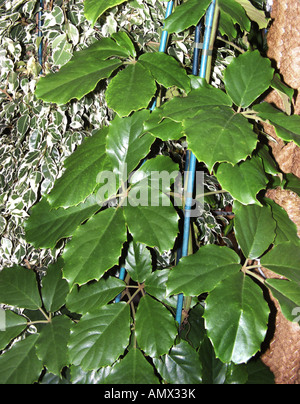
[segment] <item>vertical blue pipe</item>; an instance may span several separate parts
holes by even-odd
[[[159,52],[165,52],[168,40],[168,31],[164,30],[163,30],[160,43]],[[169,17],[171,14],[173,10],[174,2],[173,0],[170,0],[167,5],[167,7],[165,15],[165,19]],[[125,279],[126,271],[124,267],[121,267],[120,270],[119,279],[123,280]],[[155,109],[156,105],[156,100],[155,100],[150,108],[151,112]],[[115,303],[121,302],[120,301],[121,297],[120,293],[115,299]],[[41,2],[44,0],[40,0]]]
[[[42,38],[42,30],[41,31],[42,25],[43,7],[43,0],[40,0],[40,10],[38,16],[38,37]],[[38,56],[39,62],[42,67],[43,63],[43,41],[41,38],[40,46],[39,44]]]
[[[196,158],[193,153],[190,153],[190,163],[188,177],[187,193],[186,197],[185,212],[184,222],[183,237],[182,249],[181,253],[183,257],[187,256],[188,254],[189,234],[190,230],[190,218],[191,210],[193,199],[192,195],[193,195],[195,177],[196,167]],[[208,55],[209,47],[216,4],[216,0],[213,0],[207,11],[206,16],[205,30],[203,48],[201,60],[200,71],[199,75],[201,78],[205,78],[206,74]],[[178,297],[177,301],[176,320],[179,325],[181,324],[182,311],[183,305],[183,296],[181,293]]]

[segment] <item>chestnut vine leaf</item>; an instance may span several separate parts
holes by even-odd
[[[71,328],[71,335],[68,346],[70,360],[73,365],[80,366],[85,371],[97,369],[103,366],[108,366],[113,364],[124,352],[129,343],[130,331],[130,306],[124,302],[118,302],[120,303],[107,305],[94,312],[83,315],[79,322]]]
[[[299,247],[292,242],[288,241],[277,245],[270,251],[261,258],[261,265],[280,275],[282,275],[294,282],[300,282],[300,251]]]
[[[123,3],[128,0],[85,0],[84,5],[84,12],[85,16],[92,24],[92,26],[94,26],[98,18],[107,10],[113,7]]]
[[[52,208],[62,207],[67,208],[71,206],[77,205],[85,200],[95,189],[97,185],[97,177],[99,173],[105,170],[110,170],[110,164],[107,158],[105,145],[108,128],[104,128],[96,132],[93,136],[85,138],[84,142],[76,149],[74,153],[67,158],[64,163],[65,170],[62,176],[57,179],[53,188],[48,195],[48,200]]]
[[[27,319],[23,316],[19,315],[11,310],[5,310],[4,314],[5,322],[5,328],[1,322],[0,335],[0,350],[4,350],[11,340],[15,338],[23,332],[27,326]]]
[[[43,369],[43,363],[38,358],[36,354],[36,344],[39,338],[39,334],[35,334],[29,336],[25,339],[19,341],[14,344],[11,349],[7,351],[2,355],[0,357],[0,384],[31,384],[38,381],[40,375]]]
[[[259,29],[267,28],[268,24],[270,20],[269,18],[266,18],[265,12],[262,10],[257,9],[249,0],[236,0],[245,10],[247,14],[251,21],[253,21],[257,23],[259,27]]]
[[[152,271],[152,265],[151,254],[144,244],[137,243],[133,240],[129,246],[127,255],[125,263],[125,267],[127,271],[135,282],[143,283],[147,277]]]
[[[154,370],[150,363],[147,360],[142,352],[137,348],[131,348],[124,358],[123,358],[113,366],[111,371],[105,379],[105,384],[159,384],[159,380],[154,373]]]
[[[210,292],[222,280],[228,276],[239,271],[241,267],[239,256],[232,250],[226,247],[217,246],[212,244],[201,247],[195,254],[182,258],[179,262],[170,272],[167,284],[167,295],[170,295],[182,293],[186,296],[197,296],[206,292]]]
[[[37,248],[54,248],[56,244],[60,239],[72,236],[77,227],[101,208],[92,194],[86,201],[78,205],[66,209],[62,208],[55,209],[51,207],[46,197],[45,197],[31,209],[30,216],[25,223],[25,229],[26,241]]]
[[[154,358],[154,363],[163,380],[170,384],[201,384],[202,380],[202,365],[199,356],[194,348],[186,341],[182,340],[180,343],[172,347],[169,353],[163,356],[159,359]]]
[[[269,288],[272,293],[273,297],[277,299],[282,311],[283,315],[290,321],[296,321],[298,316],[298,323],[300,322],[299,318],[300,296],[300,283],[296,282],[279,279],[268,279],[264,282]]]
[[[154,79],[150,72],[139,62],[137,62],[127,66],[124,70],[120,71],[110,82],[107,88],[105,97],[108,107],[114,110],[120,116],[128,116],[132,112],[148,107],[149,104],[156,91],[156,84]]]
[[[274,126],[277,136],[284,140],[289,142],[293,141],[295,143],[300,147],[300,115],[292,115],[290,116],[279,110],[268,103],[264,102],[264,103],[257,105],[253,108],[258,114],[260,118],[267,121]]]
[[[249,205],[243,205],[237,201],[234,201],[233,210],[235,214],[234,223],[235,235],[238,242],[245,257],[251,259],[259,258],[268,248],[273,243],[275,236],[276,222],[273,218],[271,209],[267,206],[259,206],[255,204]]]
[[[262,289],[241,271],[226,278],[217,285],[213,291],[211,291],[206,301],[206,306],[204,314],[205,326],[209,337],[213,345],[217,357],[223,362],[233,362],[237,364],[246,362],[255,354],[259,351],[266,334],[269,314],[269,308],[267,303],[264,299]]]
[[[126,285],[124,281],[114,277],[109,277],[106,279],[101,277],[100,281],[81,286],[80,288],[74,287],[71,291],[67,297],[66,302],[66,306],[71,312],[75,312],[81,314],[85,314],[89,312],[96,311],[101,307],[107,304],[112,300],[120,293],[124,290]]]
[[[252,125],[243,117],[239,114],[234,113],[232,109],[224,106],[215,108],[204,108],[197,113],[193,118],[188,118],[183,121],[184,132],[187,137],[189,147],[195,155],[199,161],[204,162],[211,172],[216,162],[227,162],[233,164],[245,159],[250,155],[256,146],[257,142],[257,137],[253,130]]]
[[[270,60],[261,56],[258,50],[253,51],[248,51],[234,59],[225,70],[224,75],[225,87],[228,94],[236,105],[245,108],[251,104],[263,93],[270,87],[274,74],[274,70],[271,66]]]
[[[233,25],[237,23],[241,28],[244,31],[250,32],[251,27],[251,23],[246,13],[244,8],[235,0],[218,0],[218,5],[220,8],[221,17],[224,14],[232,21]]]
[[[70,284],[70,288],[75,284],[81,285],[95,279],[99,280],[104,273],[113,266],[118,264],[118,260],[121,254],[122,247],[127,238],[127,233],[123,213],[121,209],[108,208],[94,216],[85,224],[79,227],[74,234],[71,241],[67,244],[64,250],[63,257],[65,263],[63,271],[64,276]],[[80,257],[77,255],[80,250]]]
[[[176,8],[172,15],[168,17],[165,21],[164,29],[170,33],[185,31],[188,28],[192,26],[196,26],[202,17],[205,13],[211,2],[211,0],[190,0],[182,4]]]
[[[145,110],[135,112],[132,116],[128,117],[122,118],[117,115],[111,123],[108,130],[108,134],[106,140],[106,152],[109,158],[113,172],[117,177],[117,184],[116,189],[120,188],[122,181],[126,182],[129,175],[137,166],[142,159],[149,153],[151,146],[155,139],[151,135],[143,133],[143,122],[148,116],[150,112]]]
[[[175,86],[187,92],[190,90],[190,80],[186,72],[174,58],[164,53],[160,52],[156,52],[154,53],[146,53],[139,57],[139,61],[142,65],[148,69],[156,81],[160,84],[167,88]]]
[[[13,267],[3,269],[0,273],[0,302],[6,304],[31,310],[36,310],[42,306],[42,304],[38,288],[36,276],[35,272],[33,270],[14,265]]]
[[[233,166],[228,163],[222,163],[217,169],[216,176],[223,189],[228,191],[231,195],[241,203],[246,205],[249,204],[256,204],[261,206],[261,204],[256,197],[259,191],[265,188],[268,182],[262,163],[259,157],[252,157]]]
[[[55,103],[59,105],[65,104],[74,98],[79,100],[94,89],[100,80],[110,77],[112,73],[123,64],[117,57],[128,58],[128,51],[109,38],[104,38],[81,51],[75,52],[71,60],[67,63],[56,73],[51,73],[42,78],[38,81],[35,94],[40,99],[47,102]]]
[[[73,323],[67,316],[57,316],[52,318],[51,322],[41,329],[39,338],[36,345],[37,356],[46,367],[48,371],[58,376],[60,376],[61,369],[69,364],[67,345],[70,335],[70,328]]]
[[[167,308],[161,303],[155,300],[150,295],[145,295],[140,300],[136,314],[136,325],[135,329],[138,346],[148,355],[152,357],[157,357],[167,353],[173,344],[177,333],[177,329],[174,318]]]

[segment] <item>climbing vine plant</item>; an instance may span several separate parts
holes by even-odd
[[[47,74],[37,81],[35,96],[59,111],[75,99],[81,100],[108,80],[105,99],[112,112],[111,121],[89,135],[64,162],[64,171],[51,188],[32,209],[25,224],[26,240],[37,249],[54,249],[58,242],[66,239],[66,245],[60,257],[48,267],[46,274],[18,265],[0,271],[0,300],[5,310],[1,312],[3,329],[0,333],[0,382],[5,383],[50,383],[56,380],[73,383],[248,383],[273,379],[270,373],[254,356],[260,351],[267,334],[270,309],[265,296],[268,291],[277,299],[285,316],[291,321],[297,321],[296,310],[300,305],[299,240],[296,229],[283,209],[265,197],[265,189],[276,186],[297,188],[295,178],[284,178],[273,159],[259,123],[268,121],[282,140],[300,145],[299,117],[287,114],[261,101],[270,88],[277,90],[289,104],[294,92],[283,84],[267,59],[246,40],[253,22],[261,28],[268,24],[263,13],[245,0],[219,0],[216,7],[221,38],[233,46],[237,53],[222,73],[219,88],[191,75],[189,69],[169,54],[143,50],[125,30],[120,30],[74,53],[58,71]],[[204,201],[192,222],[189,255],[178,260],[176,256],[181,240],[184,199],[183,184],[178,185],[174,174],[183,174],[187,147],[197,157],[198,167],[204,174]],[[179,5],[164,24],[170,35],[190,31],[205,15],[211,0],[189,0]],[[111,8],[126,2],[121,0],[85,0],[84,15],[92,25]],[[180,324],[176,323],[174,316],[178,294],[184,295],[184,307]],[[266,279],[264,267],[280,275],[282,279]],[[154,172],[169,174],[169,183],[157,181]],[[208,233],[209,217],[215,224],[220,213],[221,219],[213,232]],[[121,266],[127,270],[124,280],[118,277]],[[157,200],[153,203],[153,189]]]

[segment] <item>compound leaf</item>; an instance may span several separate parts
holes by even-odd
[[[124,3],[126,0],[85,0],[84,5],[84,12],[85,16],[92,24],[92,26],[94,26],[98,18],[107,10],[111,8],[120,4]]]
[[[67,282],[62,277],[63,260],[60,257],[57,262],[53,264],[48,267],[46,276],[42,280],[42,292],[43,302],[45,307],[47,311],[53,313],[59,310],[65,303],[66,299],[69,289]]]

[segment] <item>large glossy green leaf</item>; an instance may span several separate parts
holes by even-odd
[[[285,209],[284,209],[269,198],[265,198],[267,204],[271,207],[272,215],[276,223],[276,236],[274,242],[275,244],[279,244],[283,243],[287,241],[291,241],[298,246],[300,243],[300,238],[298,237],[296,224],[290,219]]]
[[[160,122],[165,118],[169,118],[176,122],[180,122],[187,118],[192,118],[204,107],[228,106],[229,108],[232,104],[232,102],[228,96],[223,91],[203,82],[199,88],[192,89],[186,97],[175,97],[164,103],[161,107],[157,108],[152,112],[150,117],[145,124],[145,128],[147,129]]]
[[[300,283],[285,280],[277,279],[267,279],[265,283],[271,291],[273,296],[277,299],[280,305],[283,315],[290,321],[296,321],[300,324],[300,317],[299,319],[300,309],[299,311],[300,303]]]
[[[10,268],[4,268],[0,273],[0,303],[4,303],[10,305],[33,310],[40,308],[42,304],[38,289],[36,275],[34,271],[20,266],[14,266]]]
[[[190,90],[190,80],[186,72],[174,58],[164,53],[160,52],[155,52],[153,53],[147,53],[140,56],[139,61],[142,65],[148,69],[156,81],[160,84],[167,88],[174,86],[178,87],[183,90],[187,92]]]
[[[165,29],[170,33],[177,32],[181,32],[192,26],[197,25],[200,20],[205,13],[206,10],[210,4],[212,0],[190,0],[184,3],[175,9],[171,16],[168,17],[165,22]]]
[[[212,244],[201,247],[195,254],[182,258],[178,264],[171,270],[167,284],[167,295],[183,293],[186,296],[197,296],[205,292],[209,292],[222,280],[228,276],[239,271],[241,267],[239,256],[232,250],[226,247],[217,246]]]
[[[234,223],[235,235],[245,257],[251,259],[259,258],[268,248],[274,240],[275,236],[276,223],[273,218],[271,210],[268,206],[248,205],[243,205],[236,201],[234,203],[233,210],[235,214]]]
[[[93,27],[97,20],[106,10],[107,10],[117,5],[124,3],[127,0],[85,0],[84,5],[84,10],[85,16],[92,24]]]
[[[116,116],[109,127],[106,143],[106,152],[109,157],[113,171],[117,177],[117,189],[120,186],[122,181],[126,182],[129,175],[137,166],[140,161],[147,155],[154,140],[151,135],[143,133],[143,122],[149,116],[149,111],[145,110],[134,113],[131,117],[122,118]]]
[[[59,316],[52,318],[51,323],[48,324],[41,330],[39,338],[36,345],[37,353],[38,357],[49,372],[59,376],[63,367],[69,364],[67,345],[69,339],[72,322],[67,316]]]
[[[66,303],[67,307],[71,312],[75,312],[80,314],[84,314],[89,312],[96,311],[101,307],[105,305],[115,298],[117,295],[123,291],[125,287],[125,283],[121,280],[117,278],[113,277],[106,278],[108,279],[103,278],[98,282],[94,282],[83,286],[79,288],[74,287],[68,296]]]
[[[153,367],[151,365],[147,360],[144,355],[140,350],[136,348],[132,348],[123,359],[114,366],[111,371],[109,375],[105,380],[105,384],[134,384],[132,385],[141,384],[159,384],[159,379],[155,376]]]
[[[171,269],[163,269],[161,270],[157,270],[148,275],[145,281],[145,288],[146,292],[160,301],[172,307],[177,307],[177,296],[167,297],[166,294],[166,284]]]
[[[40,202],[33,207],[30,213],[30,217],[25,221],[25,227],[26,241],[38,248],[54,248],[57,242],[63,238],[71,237],[77,227],[101,208],[92,194],[84,203],[65,209],[63,208],[53,209],[45,196]]]
[[[120,60],[112,57],[128,57],[128,51],[109,38],[104,38],[89,47],[81,51],[75,52],[71,60],[66,64],[56,73],[51,73],[46,76],[41,78],[37,84],[36,93],[37,98],[60,105],[65,104],[74,98],[80,99],[85,95],[94,90],[98,82],[102,79],[107,78],[118,68],[123,64]]]
[[[43,364],[39,360],[36,354],[35,346],[40,335],[36,334],[35,335],[27,336],[26,339],[19,341],[9,350],[0,356],[0,384],[11,384],[15,385],[20,384],[31,384],[37,381],[43,369]]]
[[[0,338],[0,351],[4,349],[10,342],[14,338],[18,336],[27,326],[27,320],[26,318],[15,313],[9,310],[5,310],[1,309],[1,314],[0,312],[1,317]]]
[[[124,302],[119,303],[104,306],[95,312],[86,314],[80,320],[71,330],[71,335],[69,343],[69,349],[70,361],[75,365],[80,365],[84,371],[97,369],[103,366],[112,365],[124,352],[129,343],[130,329],[130,309],[128,304]]]
[[[216,176],[223,189],[227,190],[233,197],[243,204],[256,204],[261,205],[256,196],[260,190],[265,189],[268,182],[262,163],[259,157],[253,157],[233,166],[228,163],[221,163],[217,170]]]
[[[62,277],[63,260],[60,257],[57,262],[53,264],[48,267],[46,276],[42,280],[42,292],[43,302],[45,307],[47,311],[53,313],[60,309],[65,303],[66,299],[69,289],[67,282]]]
[[[156,84],[154,78],[146,68],[141,63],[137,62],[136,63],[128,65],[125,69],[118,73],[118,75],[113,78],[109,84],[106,93],[106,97],[107,105],[115,111],[121,116],[127,116],[132,112],[148,107],[149,104],[156,91]]]
[[[259,351],[266,334],[269,312],[269,308],[267,303],[264,299],[262,290],[250,278],[240,272],[226,278],[215,287],[206,300],[206,308],[204,313],[205,323],[208,335],[213,344],[216,355],[221,361],[226,362],[243,363],[248,361],[255,353]]]
[[[269,88],[273,77],[274,71],[271,67],[271,63],[269,59],[261,57],[260,53],[256,50],[247,52],[234,59],[226,69],[224,75],[226,91],[236,105],[245,108],[254,102],[256,98]]]
[[[255,21],[260,29],[267,28],[269,21],[269,20],[266,16],[264,11],[259,9],[252,5],[252,3],[248,0],[237,0],[235,1],[242,5],[251,21]]]
[[[109,161],[106,157],[105,140],[108,128],[104,128],[97,132],[91,137],[87,137],[81,145],[77,148],[73,154],[66,159],[64,163],[65,169],[64,173],[56,182],[48,197],[51,206],[55,208],[62,207],[67,208],[78,204],[84,201],[95,189],[97,185],[97,177],[100,172],[110,169]]]
[[[118,260],[121,254],[122,246],[127,238],[127,233],[122,210],[118,209],[109,208],[92,217],[86,224],[77,229],[72,239],[65,248],[63,256],[65,263],[63,271],[64,276],[68,281],[70,285],[77,284],[82,285],[93,279],[99,280],[104,273],[113,266],[118,264]]]
[[[273,247],[274,248],[261,258],[261,265],[271,270],[276,273],[284,276],[291,280],[291,281],[300,282],[300,251],[299,247],[292,242],[288,241],[277,245]]]
[[[125,263],[125,267],[127,271],[130,275],[133,280],[140,283],[143,283],[148,275],[152,272],[152,263],[151,254],[144,244],[137,243],[133,240],[129,246],[127,255]]]
[[[220,8],[221,14],[227,14],[234,24],[237,23],[240,25],[241,29],[246,31],[249,32],[251,27],[251,23],[245,12],[244,8],[237,2],[234,0],[218,0],[218,4]]]
[[[173,344],[177,331],[174,318],[167,308],[157,301],[152,298],[151,296],[145,295],[140,300],[136,314],[136,326],[135,328],[138,345],[146,354],[152,357],[157,357],[167,353]]]
[[[200,384],[202,381],[202,368],[198,353],[196,351],[187,341],[181,341],[180,343],[172,347],[171,351],[160,359],[155,359],[154,362],[157,369],[164,381],[170,384]]]
[[[133,206],[136,204],[136,199],[129,195],[129,199],[127,202],[127,206],[124,207],[124,213],[129,230],[132,235],[134,240],[140,243],[143,243],[150,247],[157,247],[161,252],[172,249],[179,230],[178,225],[179,216],[174,208],[170,203],[165,195],[161,193],[160,200],[170,204],[167,206],[151,206],[151,201],[147,196],[149,204]],[[139,192],[143,193],[145,189],[136,187]],[[148,187],[145,192],[148,196]]]
[[[184,120],[183,124],[185,133],[188,141],[189,147],[193,152],[199,161],[204,161],[210,171],[216,162],[227,162],[235,164],[244,159],[252,153],[257,143],[257,137],[252,128],[252,125],[239,114],[234,113],[232,109],[227,107],[204,109],[192,118]]]
[[[278,136],[285,141],[291,141],[295,142],[300,147],[300,115],[292,115],[290,116],[275,108],[267,102],[265,102],[255,106],[254,109],[258,114],[260,118],[267,121],[273,125]]]

